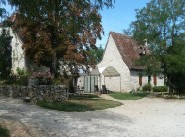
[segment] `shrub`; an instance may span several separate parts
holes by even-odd
[[[10,137],[10,135],[9,130],[0,126],[0,137]]]
[[[27,86],[28,84],[28,76],[24,75],[20,75],[22,76],[18,76],[17,79],[16,84],[18,85]]]
[[[58,85],[59,85],[63,84],[61,79],[59,78],[54,78],[53,80],[53,84]]]
[[[152,88],[151,84],[145,84],[142,88],[142,90],[145,92],[153,90],[152,89]]]
[[[38,79],[39,84],[38,82],[38,84],[43,85],[48,85],[53,83],[53,81],[54,77],[52,76],[50,72],[33,72],[31,77],[30,78]]]
[[[7,79],[6,78],[5,84],[13,84],[27,86],[28,84],[28,77],[32,74],[24,69],[18,68],[17,69],[16,71],[18,72],[15,74],[12,73]]]
[[[24,69],[22,69],[18,67],[16,70],[17,71],[16,80],[16,84],[19,85],[27,86],[28,84],[28,77],[31,76],[31,73],[28,71]]]
[[[155,86],[152,88],[153,92],[167,92],[167,87],[165,86]]]
[[[17,76],[14,74],[10,74],[8,78],[2,83],[5,84],[15,84],[15,83],[17,80]]]

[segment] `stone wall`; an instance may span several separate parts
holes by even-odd
[[[11,85],[13,86],[5,85],[0,85],[0,96],[4,96],[8,97],[17,98],[30,101],[33,103],[37,103],[37,102],[42,100],[46,100],[50,102],[57,101],[64,101],[68,99],[68,89],[63,85],[46,85],[28,86],[17,86]]]

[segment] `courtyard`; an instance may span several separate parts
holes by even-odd
[[[120,101],[124,105],[117,107],[104,110],[91,111],[83,112],[67,112],[44,109],[34,105],[27,104],[23,104],[22,101],[16,99],[4,98],[0,97],[0,124],[5,125],[10,129],[12,136],[19,137],[104,137],[102,136],[111,137],[181,137],[185,136],[185,100],[178,100],[166,99],[151,97],[146,97],[142,99],[133,101],[134,100],[128,100]],[[101,98],[116,100],[107,95],[102,95]]]

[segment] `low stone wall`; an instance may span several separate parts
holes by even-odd
[[[45,85],[27,86],[19,86],[11,85],[13,86],[7,85],[0,85],[0,96],[3,96],[15,98],[19,98],[25,100],[29,100],[34,103],[37,103],[37,101],[46,100],[50,102],[57,101],[64,101],[68,99],[68,89],[63,85]]]

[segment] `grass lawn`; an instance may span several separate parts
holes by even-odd
[[[3,128],[0,126],[0,137],[10,137],[9,131],[7,129]]]
[[[141,99],[147,96],[148,95],[150,94],[148,93],[113,93],[109,95],[116,99],[123,100],[136,100]]]
[[[50,103],[46,101],[41,101],[36,104],[42,107],[56,110],[70,112],[75,112],[75,111],[79,112],[92,111],[97,110],[101,110],[109,108],[111,108],[122,105],[123,104],[118,102],[107,100],[101,99],[97,96],[93,94],[85,94],[81,95],[73,95],[69,96],[69,100],[65,102],[56,102]]]

